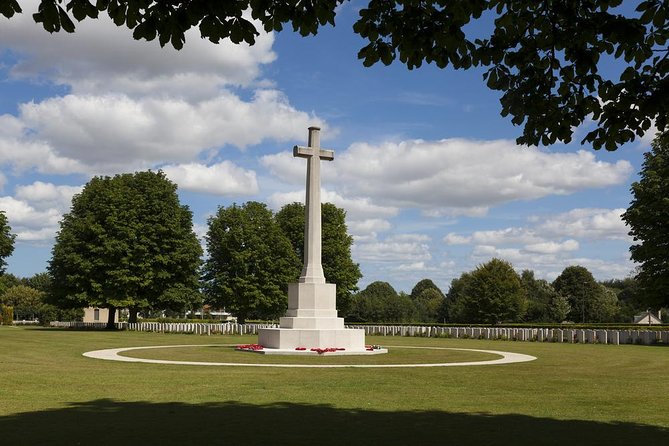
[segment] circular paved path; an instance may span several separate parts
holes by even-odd
[[[119,353],[136,350],[186,347],[233,346],[237,344],[206,344],[204,345],[179,345],[151,346],[109,349],[99,350],[83,353],[83,356],[91,358],[127,362],[180,365],[221,366],[262,367],[303,368],[389,368],[430,367],[473,366],[507,364],[534,361],[536,357],[523,354],[491,350],[435,347],[387,346],[394,348],[404,348],[438,350],[450,350],[480,352],[493,354],[501,356],[501,358],[492,360],[464,362],[438,363],[397,364],[291,364],[249,363],[209,362],[164,360],[137,358],[119,355]]]

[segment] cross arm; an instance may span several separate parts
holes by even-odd
[[[325,149],[317,149],[310,147],[294,146],[293,151],[293,156],[296,157],[308,158],[315,155],[315,150],[318,150],[318,155],[321,160],[330,161],[334,160],[334,151]]]

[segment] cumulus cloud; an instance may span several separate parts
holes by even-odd
[[[72,87],[72,91],[77,94],[90,94],[101,90],[143,95],[165,94],[203,98],[216,93],[216,89],[222,85],[234,85],[247,86],[253,83],[260,74],[260,67],[275,60],[276,56],[272,49],[274,34],[261,31],[254,46],[234,44],[226,40],[217,45],[200,38],[198,29],[186,32],[187,44],[180,52],[168,46],[161,48],[156,40],[149,42],[132,40],[131,32],[125,28],[115,26],[105,13],[96,20],[86,20],[77,24],[77,33],[69,34],[64,32],[49,34],[32,20],[31,13],[37,10],[37,0],[22,1],[24,13],[4,22],[0,28],[0,47],[8,48],[19,55],[19,61],[10,70],[11,76],[25,78],[46,78]]]
[[[178,99],[164,97],[135,99],[128,96],[111,94],[94,96],[67,95],[48,99],[39,103],[21,104],[19,119],[30,132],[32,141],[49,141],[51,147],[57,148],[59,156],[79,160],[89,165],[114,164],[120,160],[153,162],[190,160],[205,150],[230,145],[242,148],[259,143],[266,139],[287,140],[302,134],[305,127],[319,119],[294,109],[280,92],[273,90],[258,90],[249,103],[228,92],[221,92],[217,97],[194,104]]]
[[[371,199],[362,197],[356,197],[350,198],[333,191],[323,189],[321,195],[321,202],[329,202],[344,209],[347,214],[347,220],[355,221],[359,221],[377,217],[391,217],[396,215],[400,212],[398,208],[389,206],[381,206],[373,203]],[[280,209],[283,205],[294,202],[305,202],[305,190],[300,191],[286,192],[278,192],[271,195],[268,199],[271,207],[275,209]]]
[[[538,243],[527,245],[523,248],[528,252],[545,254],[552,254],[562,252],[571,251],[575,251],[579,249],[580,245],[576,240],[570,239],[560,243],[556,242],[546,242]]]
[[[371,235],[375,236],[380,232],[388,231],[392,226],[390,222],[384,219],[371,218],[369,219],[348,221],[348,229],[351,234],[358,237]]]
[[[61,213],[57,208],[38,209],[27,202],[6,196],[0,197],[0,209],[4,210],[10,225],[12,229],[12,233],[17,234],[17,241],[28,241],[45,240],[53,238],[57,230],[59,221],[61,217]]]
[[[84,188],[80,186],[54,185],[56,184],[37,181],[29,185],[20,185],[16,187],[15,198],[28,203],[37,209],[43,210],[54,209],[61,211],[65,211],[70,208],[72,197]]]
[[[0,115],[0,160],[17,170],[33,169],[45,173],[67,173],[106,174],[153,167],[159,164],[182,164],[194,161],[202,154],[230,147],[241,149],[269,140],[286,141],[304,137],[304,129],[310,125],[327,125],[312,114],[295,109],[284,95],[261,77],[263,66],[275,60],[276,56],[272,49],[274,37],[272,33],[261,32],[253,46],[233,44],[227,40],[217,44],[201,39],[197,30],[187,33],[188,44],[180,52],[168,47],[160,48],[157,42],[135,41],[128,30],[116,26],[106,17],[80,22],[76,33],[47,33],[25,12],[0,26],[0,50],[10,50],[12,57],[8,70],[11,79],[32,80],[63,85],[65,94],[18,105],[18,115]],[[21,5],[26,11],[37,10],[37,1],[33,0]]]
[[[579,190],[619,184],[627,179],[633,169],[628,161],[612,163],[597,161],[593,152],[580,151],[573,153],[544,152],[535,148],[518,147],[514,142],[505,140],[483,141],[460,139],[447,139],[439,141],[408,141],[375,145],[360,143],[354,144],[340,156],[337,165],[337,181],[362,196],[373,197],[375,201],[388,205],[426,209],[433,213],[467,213],[468,209],[479,215],[482,209],[512,201],[534,199],[552,195],[565,195]]]
[[[626,211],[622,208],[612,209],[586,208],[578,208],[570,211],[546,218],[536,226],[536,230],[546,235],[594,239],[629,240],[628,229],[620,216]]]
[[[428,242],[430,238],[424,235],[410,234],[397,234],[388,237],[383,240],[378,240],[362,243],[355,242],[352,248],[352,254],[355,259],[378,262],[408,262],[412,263],[429,261],[432,258]]]
[[[168,177],[184,190],[227,196],[232,195],[251,195],[258,192],[258,186],[255,172],[240,167],[229,161],[225,161],[210,166],[196,163],[190,163],[178,165],[168,165],[161,168]]]
[[[17,241],[29,242],[46,241],[53,239],[58,229],[59,222],[64,214],[70,209],[72,197],[82,190],[83,186],[55,185],[51,183],[37,181],[31,184],[16,186],[14,196],[0,196],[0,209],[5,211],[13,232],[17,235]]]

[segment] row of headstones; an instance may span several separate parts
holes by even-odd
[[[649,330],[564,329],[544,328],[504,328],[482,327],[443,327],[421,326],[351,325],[347,327],[363,329],[366,335],[465,338],[474,338],[481,339],[550,342],[620,344],[640,344],[649,345],[658,343],[669,344],[669,331]],[[257,335],[260,328],[275,328],[277,324],[239,324],[230,322],[217,324],[203,323],[171,323],[149,322],[130,323],[122,322],[116,324],[117,328],[136,331],[172,333],[188,333],[204,335],[219,334],[240,334]],[[52,322],[51,326],[83,328],[104,328],[106,323],[60,322]]]
[[[160,332],[167,333],[187,333],[207,335],[216,334],[228,334],[232,335],[237,334],[257,334],[259,328],[270,327],[277,327],[277,324],[255,324],[221,323],[217,324],[207,323],[170,323],[148,322],[141,322],[137,323],[123,323],[117,324],[119,328],[134,331]]]
[[[669,344],[669,331],[649,330],[617,330],[595,329],[565,329],[543,328],[500,328],[478,327],[441,327],[419,326],[362,326],[351,325],[350,328],[358,328],[365,329],[365,335],[439,337],[526,341],[550,342],[620,344],[640,344],[649,345],[658,343]]]

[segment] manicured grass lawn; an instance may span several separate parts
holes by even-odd
[[[85,351],[117,347],[187,344],[236,344],[256,342],[256,337],[207,336],[0,327],[0,444],[36,444],[232,444],[366,444],[515,444],[669,444],[669,347],[590,345],[386,337],[367,337],[369,344],[489,349],[523,353],[538,357],[537,361],[508,365],[413,369],[304,369],[188,366],[124,363],[90,359],[80,356]],[[192,360],[191,356],[238,354],[214,348],[174,349],[136,352],[133,356],[168,355],[170,359]],[[487,355],[458,360],[492,359]],[[237,353],[255,361],[258,355]]]

